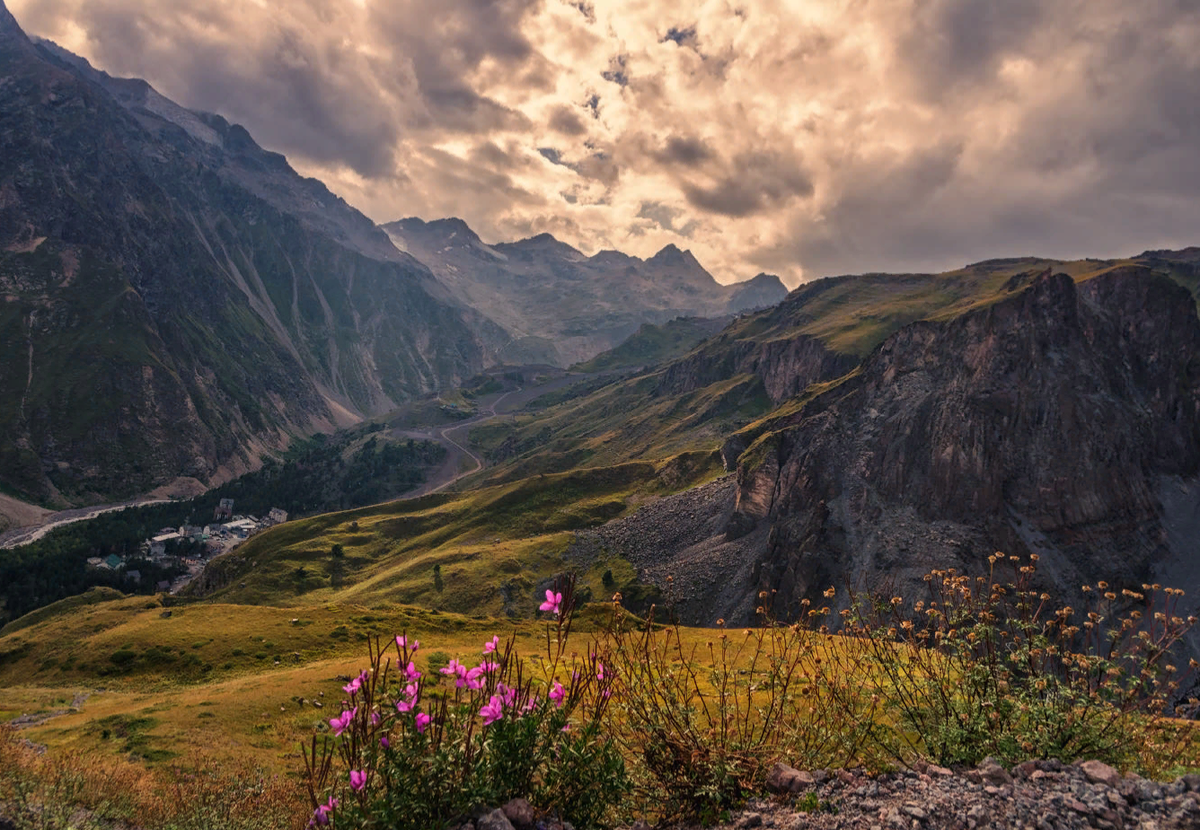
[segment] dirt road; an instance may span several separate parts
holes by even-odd
[[[479,414],[454,424],[425,430],[407,429],[395,429],[392,434],[396,437],[435,441],[447,449],[447,456],[440,467],[428,474],[426,482],[399,497],[403,499],[414,498],[446,489],[462,478],[482,470],[484,461],[469,448],[468,436],[470,429],[499,417],[516,413],[537,397],[587,379],[594,375],[571,374],[531,387],[522,387],[494,396],[487,396],[479,400]],[[472,466],[464,471],[464,460],[469,460]]]

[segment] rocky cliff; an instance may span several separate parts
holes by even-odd
[[[300,178],[281,156],[260,149],[242,127],[176,106],[143,82],[112,79],[54,46],[30,42],[0,4],[0,486],[28,497],[59,502],[125,496],[183,476],[213,482],[255,465],[261,454],[284,446],[292,435],[332,428],[477,372],[483,363],[482,343],[469,323],[477,316],[456,304],[428,270],[399,250],[367,219],[313,181]]]
[[[1068,590],[1097,579],[1132,585],[1153,577],[1160,562],[1200,557],[1200,540],[1192,538],[1189,551],[1173,550],[1168,526],[1177,520],[1164,505],[1164,484],[1194,482],[1200,467],[1200,321],[1188,291],[1140,266],[1111,270],[1078,285],[1067,276],[1044,271],[1018,294],[945,322],[915,322],[892,335],[865,360],[858,373],[813,400],[750,447],[739,458],[737,506],[727,531],[732,538],[767,523],[772,529],[756,576],[759,586],[777,589],[787,604],[815,596],[826,587],[915,580],[930,567],[975,569],[992,550],[1040,554],[1042,572]],[[1184,499],[1172,512],[1197,510]]]

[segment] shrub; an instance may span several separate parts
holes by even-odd
[[[443,826],[476,809],[524,796],[541,813],[553,812],[581,827],[597,827],[628,788],[624,763],[616,744],[603,730],[614,678],[600,654],[567,655],[571,623],[572,585],[564,592],[548,591],[543,608],[556,617],[546,630],[546,656],[535,663],[522,660],[515,650],[515,637],[502,644],[497,636],[485,643],[480,664],[469,668],[452,659],[434,675],[421,674],[413,662],[419,645],[402,634],[384,648],[372,640],[369,667],[343,688],[350,697],[342,714],[329,722],[336,739],[314,739],[305,749],[306,777],[316,826],[334,820],[342,828],[384,827],[417,830]]]
[[[767,771],[780,759],[812,768],[856,763],[871,715],[845,705],[854,699],[847,690],[834,697],[817,687],[817,668],[836,644],[807,625],[778,623],[761,607],[763,626],[730,633],[721,626],[704,646],[686,647],[679,627],[655,625],[653,606],[645,622],[636,620],[614,603],[614,621],[605,634],[618,679],[614,695],[613,729],[631,765],[645,809],[661,818],[714,821],[761,787]],[[825,670],[823,682],[859,687],[856,679]]]
[[[1083,611],[1055,604],[1034,586],[1037,556],[1022,564],[1020,558],[994,554],[989,575],[972,578],[950,569],[928,574],[929,598],[909,604],[900,597],[854,597],[844,632],[866,650],[876,668],[873,680],[885,700],[885,714],[871,734],[878,747],[901,763],[923,755],[941,764],[976,764],[989,754],[1011,764],[1033,757],[1069,760],[1096,758],[1122,768],[1136,767],[1151,775],[1176,758],[1186,731],[1162,715],[1168,702],[1178,691],[1178,670],[1171,663],[1171,649],[1197,620],[1178,616],[1177,603],[1183,592],[1149,585],[1117,594],[1104,582],[1081,589],[1092,600]],[[1013,577],[1005,583],[997,574],[1001,568],[1013,568]]]

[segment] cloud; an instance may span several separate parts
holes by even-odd
[[[183,105],[221,112],[375,218],[461,216],[490,241],[548,231],[586,252],[612,247],[646,257],[670,242],[684,243],[723,281],[772,270],[791,283],[832,273],[939,269],[998,255],[1111,256],[1196,242],[1200,217],[1200,4],[1187,0],[812,0],[348,0],[340,5],[314,0],[8,0],[14,15],[31,32],[57,40],[113,74],[142,76]]]

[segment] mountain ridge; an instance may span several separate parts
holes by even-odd
[[[126,497],[185,475],[213,484],[249,468],[297,435],[332,429],[473,374],[483,366],[482,345],[468,322],[479,317],[453,303],[428,269],[394,248],[380,230],[318,183],[297,176],[282,156],[261,150],[245,130],[216,116],[179,109],[143,82],[112,79],[62,51],[28,40],[6,10],[0,40],[0,245],[0,425],[0,485],[27,498],[58,504]]]
[[[691,252],[670,244],[646,259],[607,249],[588,256],[546,232],[512,242],[485,243],[461,218],[426,221],[412,216],[382,225],[397,246],[424,262],[462,303],[482,310],[509,333],[507,342],[496,343],[496,362],[542,362],[565,366],[588,359],[621,343],[644,323],[661,324],[677,317],[718,317],[772,305],[788,294],[778,277],[761,274],[746,282],[723,286],[708,273]]]

